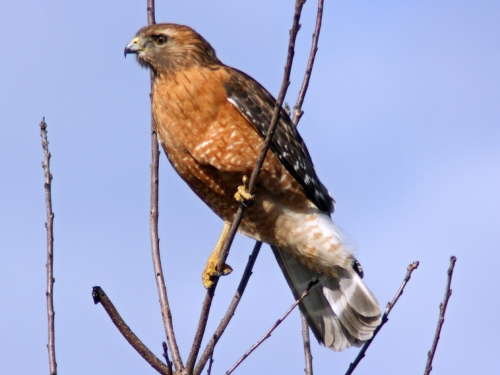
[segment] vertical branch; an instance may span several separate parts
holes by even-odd
[[[323,11],[323,4],[324,0],[318,0],[318,5],[316,21],[315,29],[312,38],[312,42],[311,49],[305,73],[303,81],[298,97],[297,101],[294,107],[293,114],[293,122],[296,127],[303,114],[302,106],[309,84],[310,79],[312,72],[316,54],[318,49],[318,44],[322,21]]]
[[[428,353],[428,358],[425,370],[423,375],[429,375],[432,370],[432,364],[433,360],[440,336],[440,334],[444,321],[447,305],[452,293],[451,286],[452,277],[456,261],[456,257],[452,256],[450,259],[450,266],[447,273],[448,277],[443,301],[440,305],[440,312],[437,326],[433,342],[431,349]]]
[[[161,262],[158,229],[158,216],[159,218],[158,203],[159,169],[159,148],[153,114],[151,124],[151,142],[152,152],[151,175],[151,198],[150,221],[150,230],[153,264],[158,291],[164,327],[169,348],[172,354],[172,358],[176,371],[180,371],[184,368],[175,337],[170,307],[168,301],[166,289]],[[155,13],[154,0],[147,0],[147,11],[148,25],[155,24]],[[151,90],[153,90],[154,74],[155,73],[151,72]]]
[[[147,0],[147,15],[148,25],[151,25],[156,23],[155,18],[155,0]]]
[[[313,375],[313,368],[311,348],[310,344],[309,327],[305,317],[302,312],[300,313],[302,325],[302,334],[304,347],[305,365],[306,365],[305,370],[305,374],[308,375]]]
[[[252,195],[254,190],[259,173],[270,146],[271,141],[278,123],[281,108],[290,82],[289,82],[294,53],[296,36],[300,27],[299,20],[305,0],[296,0],[293,25],[290,34],[287,57],[283,79],[279,95],[274,108],[273,114],[265,140],[260,154],[257,160],[249,181],[248,188],[248,192]],[[207,321],[218,279],[216,279],[210,289],[208,290],[203,304],[199,322],[189,357],[188,362],[193,364],[196,359],[201,345]],[[217,272],[222,273],[222,271],[237,230],[242,220],[245,209],[241,204],[235,215],[227,236],[221,250],[217,267]]]
[[[201,344],[204,334],[214,294],[218,279],[215,279],[213,284],[211,288],[207,290],[200,314],[200,317],[195,335],[188,359],[186,367],[188,373],[191,373],[198,355]],[[202,369],[200,369],[201,374]]]
[[[409,281],[411,277],[412,272],[419,267],[419,262],[415,261],[407,267],[407,273],[396,294],[391,302],[387,304],[385,311],[382,317],[381,322],[374,332],[372,338],[365,342],[365,343],[355,359],[350,365],[345,375],[351,375],[357,366],[364,357],[367,349],[371,344],[382,327],[388,321],[388,317],[392,309],[402,294],[406,285]]]
[[[44,171],[44,183],[47,219],[45,225],[47,232],[47,262],[46,266],[47,272],[47,289],[46,293],[47,303],[48,325],[48,350],[50,375],[57,375],[57,366],[55,354],[55,334],[54,319],[55,313],[53,303],[53,287],[54,283],[53,270],[53,224],[54,214],[52,210],[51,187],[52,176],[50,170],[50,161],[51,155],[48,148],[47,129],[47,125],[44,118],[43,118],[40,124],[42,142],[42,146],[44,153],[44,160],[42,163],[42,167]]]

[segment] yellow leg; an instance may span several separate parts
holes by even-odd
[[[247,188],[246,187],[248,178],[244,175],[242,179],[244,185],[238,186],[237,191],[234,196],[235,200],[244,205],[245,206],[251,206],[254,202],[254,195],[251,194],[247,192]]]
[[[213,285],[213,281],[215,277],[228,275],[232,272],[232,268],[229,265],[225,264],[223,270],[221,274],[218,273],[216,269],[219,258],[220,252],[225,241],[230,228],[230,222],[224,222],[224,227],[222,231],[221,235],[215,247],[207,261],[205,268],[202,274],[202,281],[205,288],[208,289]]]

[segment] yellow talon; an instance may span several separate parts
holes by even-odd
[[[207,289],[211,288],[216,278],[221,276],[225,276],[229,274],[233,271],[232,267],[226,264],[224,266],[222,273],[218,273],[216,270],[217,262],[214,263],[209,260],[202,275],[202,281],[205,288]]]
[[[214,280],[218,277],[227,275],[231,273],[232,269],[229,265],[225,264],[223,269],[221,273],[217,272],[217,265],[222,247],[224,243],[230,228],[230,223],[226,222],[225,221],[223,230],[219,239],[213,251],[208,259],[204,270],[202,274],[202,281],[205,288],[208,289],[212,287]]]
[[[234,196],[235,200],[240,203],[246,207],[253,205],[255,196],[247,191],[246,184],[247,186],[247,177],[244,175],[242,179],[243,183],[243,185],[238,186],[237,191]]]

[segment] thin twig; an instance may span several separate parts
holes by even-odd
[[[216,284],[218,283],[218,279],[215,279],[212,287],[208,289],[203,303],[200,315],[200,319],[198,323],[197,330],[195,336],[186,365],[187,373],[191,373],[193,367],[199,352],[201,345],[207,322],[210,309],[214,294]]]
[[[169,348],[171,352],[174,365],[176,371],[182,371],[184,368],[176,340],[173,327],[171,312],[168,300],[161,262],[158,229],[158,219],[159,215],[158,204],[159,164],[159,148],[153,114],[151,122],[151,145],[152,151],[151,174],[151,199],[150,222],[150,230],[152,254],[155,278],[157,285],[162,316],[164,327]],[[147,12],[148,24],[151,25],[155,23],[155,9],[154,0],[147,0]],[[151,90],[153,89],[154,73],[151,71]]]
[[[290,35],[287,58],[282,84],[278,98],[275,105],[271,122],[260,154],[257,160],[249,181],[248,191],[251,195],[254,190],[259,173],[270,146],[271,140],[277,126],[280,112],[289,83],[290,74],[293,60],[296,36],[300,27],[299,22],[302,9],[305,0],[297,0],[295,6],[294,20]],[[215,279],[212,287],[208,290],[203,304],[199,322],[188,361],[189,364],[193,364],[196,360],[204,333],[213,297],[219,279]],[[227,236],[221,250],[217,267],[217,272],[222,273],[222,271],[237,230],[242,220],[245,209],[243,205],[240,205],[235,215]],[[189,373],[192,367],[187,367]]]
[[[318,50],[318,44],[322,21],[324,0],[318,0],[317,14],[315,28],[312,38],[311,48],[307,65],[302,84],[296,103],[294,107],[292,122],[297,127],[299,122],[304,113],[302,107],[309,84],[315,60],[315,57]],[[309,336],[309,327],[307,321],[301,311],[302,335],[304,348],[305,366],[305,375],[313,375],[313,368],[311,348]]]
[[[318,42],[321,28],[323,12],[323,0],[318,0],[318,4],[316,22],[315,29],[312,38],[312,43],[308,62],[302,85],[299,93],[297,101],[294,107],[293,114],[293,123],[296,127],[304,112],[302,110],[302,106],[308,87],[314,64],[316,53],[318,49]]]
[[[163,356],[165,359],[167,366],[168,367],[170,372],[172,372],[172,363],[169,358],[168,353],[168,347],[165,341],[163,341],[162,344],[163,352]]]
[[[209,365],[207,372],[207,375],[211,375],[211,371],[214,360],[213,359],[213,350],[210,354]]]
[[[152,25],[156,23],[155,18],[155,0],[147,0],[147,15],[148,25]]]
[[[305,365],[306,366],[304,371],[306,375],[313,375],[313,361],[312,363],[313,358],[312,356],[310,342],[309,327],[306,319],[302,312],[300,313],[302,325],[302,333],[304,349]]]
[[[136,336],[122,318],[110,300],[99,286],[94,286],[92,294],[95,304],[101,303],[111,319],[120,332],[133,348],[158,372],[163,375],[172,375],[172,371],[142,343],[140,339]]]
[[[193,375],[199,375],[202,371],[208,359],[211,358],[215,346],[227,327],[234,314],[248,283],[254,265],[262,245],[263,242],[257,241],[251,254],[248,261],[240,282],[236,292],[227,311],[206,347],[194,370]]]
[[[372,338],[365,342],[365,343],[355,359],[350,365],[345,375],[351,375],[359,363],[364,357],[366,351],[384,324],[388,321],[388,317],[392,309],[402,294],[406,285],[410,279],[413,271],[418,268],[420,262],[416,261],[407,267],[407,273],[404,279],[395,296],[391,302],[387,304],[385,311],[382,317],[381,322],[377,327],[374,332]]]
[[[44,171],[44,183],[46,207],[47,219],[45,225],[47,232],[47,261],[46,265],[47,273],[47,289],[46,293],[48,321],[48,343],[49,367],[50,375],[57,375],[57,368],[55,348],[55,322],[54,320],[55,314],[53,302],[53,287],[55,280],[53,276],[53,226],[54,214],[52,210],[51,187],[52,176],[50,170],[50,161],[51,155],[48,148],[47,127],[44,117],[40,124],[42,142],[42,146],[44,153],[44,159],[42,163],[42,167]]]
[[[454,268],[456,261],[456,257],[452,256],[450,259],[450,266],[447,272],[448,276],[443,302],[440,305],[440,312],[437,326],[433,342],[431,349],[428,353],[428,358],[424,373],[424,375],[429,375],[432,370],[432,364],[433,360],[440,336],[441,331],[444,321],[444,319],[449,299],[452,295],[451,284]]]
[[[226,375],[230,375],[251,353],[267,339],[271,336],[272,333],[283,321],[304,298],[308,295],[312,287],[318,283],[318,277],[314,280],[310,281],[306,290],[302,294],[299,299],[297,299],[282,317],[278,319],[275,323],[264,335],[264,336],[255,343],[226,373]]]

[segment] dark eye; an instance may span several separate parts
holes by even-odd
[[[154,36],[153,37],[154,41],[156,45],[162,45],[166,43],[167,41],[167,37],[163,35],[156,35]]]

